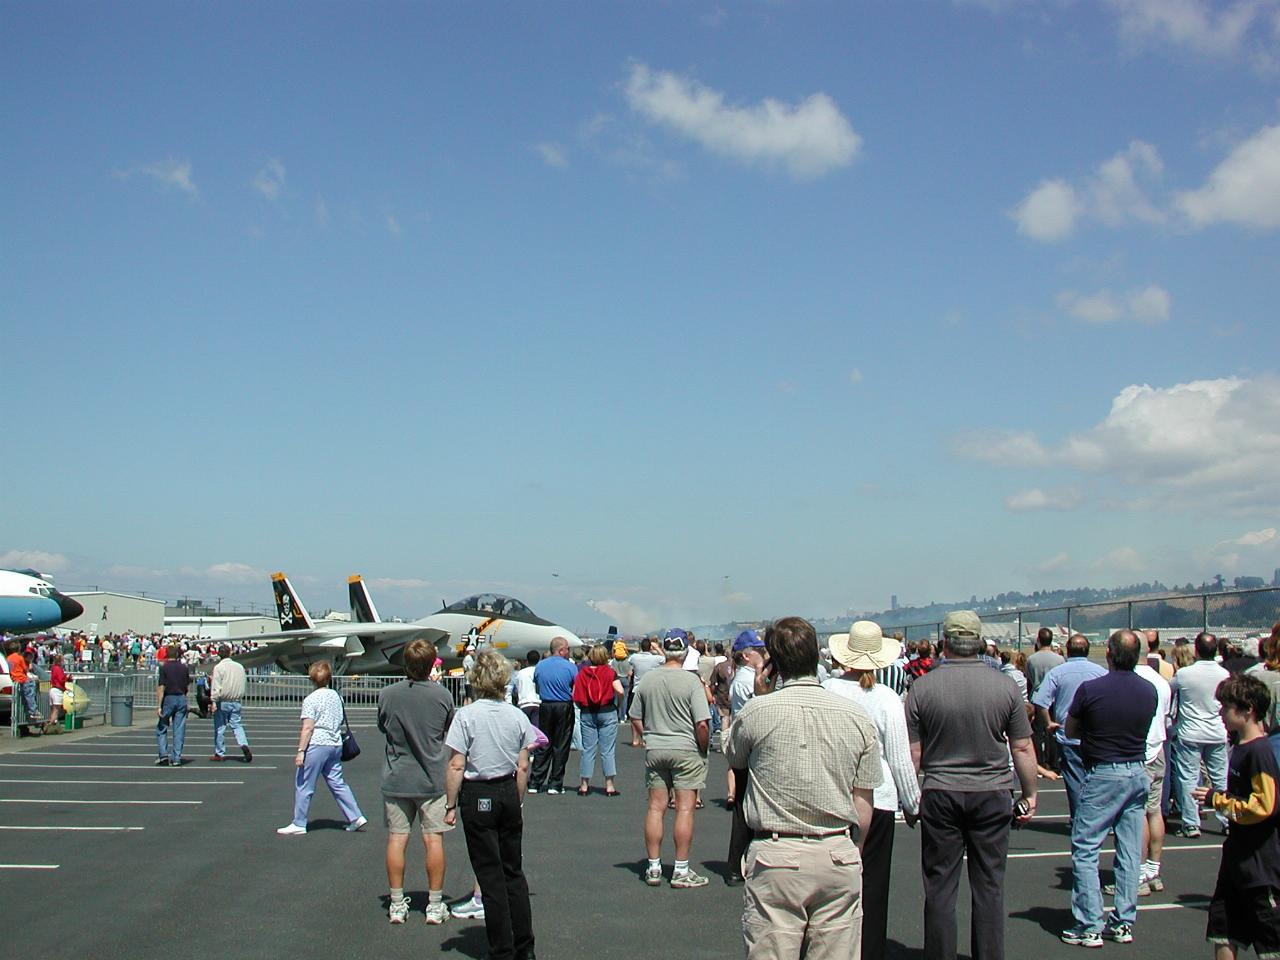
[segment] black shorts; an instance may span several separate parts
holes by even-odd
[[[1259,960],[1280,960],[1280,890],[1268,887],[1234,889],[1220,878],[1209,906],[1206,939],[1211,944],[1244,946],[1253,948]]]

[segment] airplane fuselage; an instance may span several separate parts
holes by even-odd
[[[61,593],[45,580],[22,572],[3,570],[0,574],[0,631],[19,633],[37,631],[50,628],[81,615],[83,611],[82,605]]]

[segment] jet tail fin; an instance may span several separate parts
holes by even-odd
[[[286,575],[282,572],[276,572],[271,577],[281,629],[285,631],[294,630],[309,630],[313,628],[313,623],[301,601],[292,587]]]
[[[348,578],[350,608],[352,621],[358,623],[377,623],[381,622],[367,587],[360,574],[356,574]]]

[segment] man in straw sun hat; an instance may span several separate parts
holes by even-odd
[[[877,679],[885,667],[892,665],[901,652],[898,639],[884,636],[879,624],[864,619],[853,624],[848,633],[834,634],[828,640],[836,675],[822,683],[825,689],[850,700],[867,712],[878,734],[883,781],[873,794],[873,810],[863,849],[863,956],[882,957],[886,949],[890,875],[896,813],[900,804],[909,825],[914,826],[919,810],[920,792],[911,758],[903,702],[895,690]]]

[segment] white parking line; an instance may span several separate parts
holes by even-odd
[[[104,800],[25,798],[21,799],[9,798],[0,798],[0,803],[27,804],[67,804],[90,805],[201,805],[203,800]]]
[[[56,864],[4,864],[0,863],[0,870],[54,870],[58,869],[60,865]]]
[[[125,785],[129,786],[146,785],[162,785],[166,786],[179,785],[193,786],[216,785],[222,784],[233,785],[242,785],[246,781],[238,780],[97,780],[59,779],[0,779],[0,783],[15,784],[41,784],[76,785],[80,784],[97,785]]]
[[[66,756],[99,758],[103,759],[118,758],[155,758],[156,754],[152,752],[126,753],[112,753],[90,752],[58,749],[60,750],[39,750],[23,751],[24,755],[33,756]],[[294,757],[296,752],[280,753],[254,753],[255,757],[260,756],[273,758]],[[229,762],[243,763],[243,761],[237,756],[231,754]]]
[[[67,769],[128,770],[146,770],[154,768],[154,764],[69,764],[47,763],[12,763],[0,761],[0,768],[33,768],[66,770]],[[257,771],[268,771],[277,770],[275,766],[246,765],[242,764],[242,768]],[[204,768],[204,772],[215,773],[221,771],[211,768]]]
[[[1177,903],[1159,903],[1138,905],[1136,910],[1143,911],[1157,911],[1181,909],[1196,908],[1202,908],[1208,906],[1210,901],[1206,900],[1199,900],[1195,901],[1188,901]]]
[[[94,832],[132,832],[143,831],[146,827],[138,826],[34,826],[0,825],[0,830],[19,831],[71,831]]]
[[[1034,858],[1071,857],[1073,853],[1069,850],[1057,851],[1022,853],[1008,853],[1008,859],[1021,858]],[[1181,851],[1200,850],[1221,850],[1222,844],[1213,844],[1166,845],[1164,849],[1165,853]],[[1114,848],[1102,849],[1099,854],[1115,854]]]

